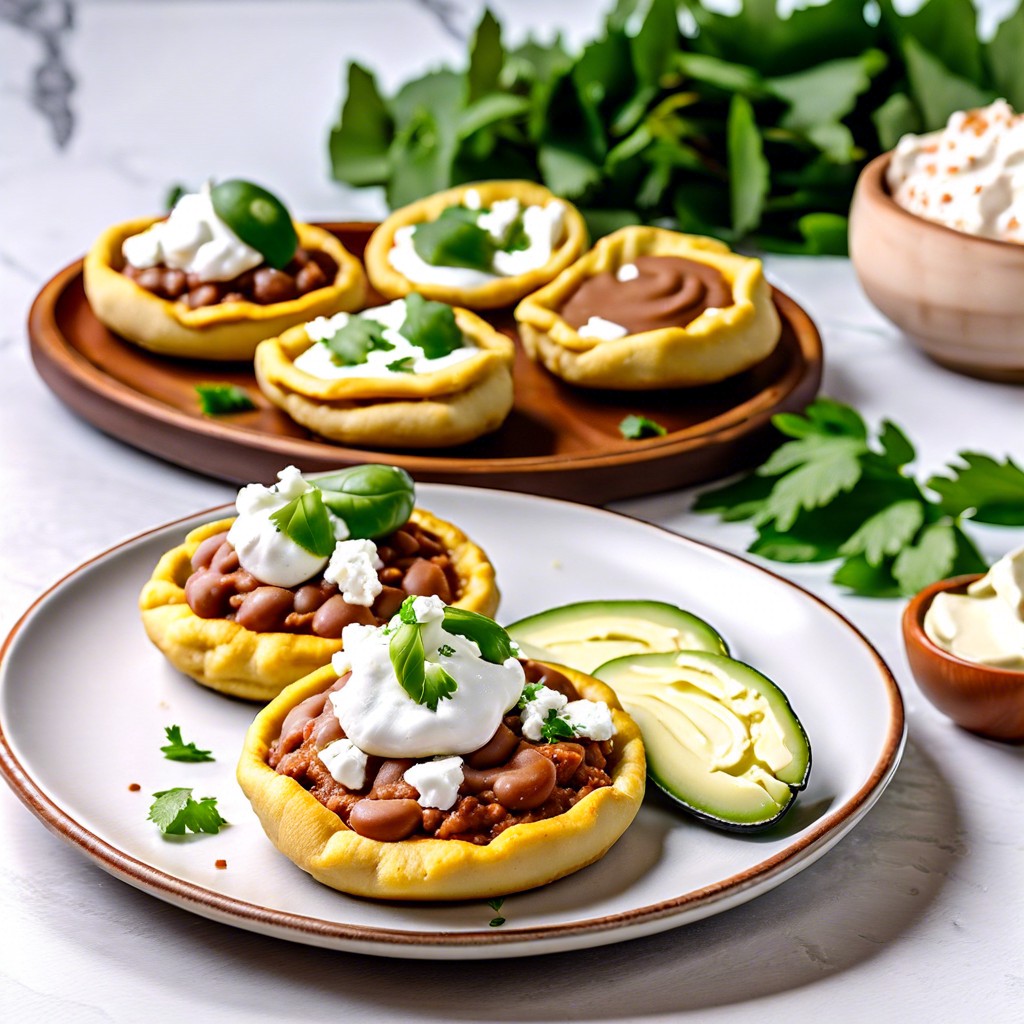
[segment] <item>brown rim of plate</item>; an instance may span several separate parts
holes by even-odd
[[[888,208],[907,220],[909,230],[913,230],[909,225],[917,225],[917,230],[935,230],[960,239],[969,239],[976,243],[1022,251],[1024,246],[1020,243],[982,237],[958,230],[936,221],[933,221],[910,212],[898,204],[891,194],[885,175],[892,156],[892,150],[873,158],[861,171],[861,181],[868,198],[879,200]]]
[[[421,481],[487,486],[599,504],[716,479],[747,467],[778,443],[770,421],[775,412],[802,410],[818,391],[822,369],[821,335],[805,310],[776,288],[772,293],[786,332],[777,352],[743,374],[707,388],[604,394],[569,388],[519,354],[517,370],[537,375],[537,408],[556,405],[555,417],[523,420],[539,436],[569,441],[569,450],[550,452],[539,441],[533,454],[515,455],[522,442],[515,435],[508,442],[513,454],[479,455],[488,438],[443,454],[349,448],[310,436],[262,397],[250,373],[245,382],[259,403],[257,413],[243,413],[238,423],[204,417],[139,389],[90,360],[65,331],[57,309],[80,284],[81,260],[58,272],[39,292],[29,313],[28,330],[32,359],[45,384],[76,414],[123,442],[180,465],[234,483],[270,478],[282,465],[292,462],[308,472],[367,462],[388,462],[404,468]],[[113,342],[130,353],[130,359],[147,359],[177,387],[185,386],[172,374],[188,374],[189,394],[192,379],[215,380],[238,374],[244,364],[206,364],[155,357],[110,336]],[[631,412],[678,419],[666,436],[630,441],[611,435],[608,423]],[[357,255],[373,224],[323,224]],[[283,433],[245,427],[246,415],[288,420]],[[567,411],[572,430],[559,425]],[[525,382],[527,414],[532,385]],[[605,426],[595,425],[591,418],[604,416]]]
[[[652,905],[594,919],[540,927],[425,934],[370,926],[337,924],[284,911],[278,911],[233,898],[176,877],[122,852],[84,827],[48,797],[16,758],[0,725],[0,770],[18,797],[49,830],[78,849],[111,874],[161,899],[190,903],[197,914],[254,931],[259,926],[273,928],[277,934],[302,943],[309,936],[349,942],[399,947],[457,948],[481,944],[496,947],[530,941],[606,932],[629,924],[662,919],[688,907],[715,904],[762,881],[783,875],[787,868],[845,822],[871,807],[871,798],[895,770],[906,735],[904,705],[897,682],[876,649],[852,623],[822,599],[781,576],[715,546],[687,538],[659,526],[616,512],[595,508],[598,514],[633,520],[673,538],[676,542],[709,550],[761,572],[808,597],[850,630],[871,654],[889,691],[890,721],[882,752],[866,782],[842,807],[827,815],[802,839],[750,869],[706,887]],[[222,513],[231,506],[223,506],[157,526],[113,546],[78,566],[38,597],[21,616],[0,647],[0,663],[19,632],[41,602],[88,567],[149,536],[199,516]]]

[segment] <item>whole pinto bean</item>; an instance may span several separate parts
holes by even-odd
[[[486,744],[466,756],[465,761],[466,765],[472,769],[487,769],[502,765],[509,761],[518,746],[519,740],[515,733],[502,723],[498,727],[494,734]]]
[[[191,557],[191,565],[193,570],[208,568],[221,545],[226,541],[228,532],[224,531],[211,536],[202,541]]]
[[[371,610],[365,606],[347,603],[339,593],[327,599],[316,611],[312,621],[312,630],[316,635],[327,638],[340,638],[344,627],[352,623],[359,623],[367,625],[374,625],[375,621]]]
[[[236,622],[245,628],[257,632],[273,632],[281,629],[285,618],[292,609],[294,596],[290,590],[279,587],[266,585],[258,587],[247,594],[238,609],[236,615]]]
[[[418,829],[422,823],[422,809],[415,799],[376,800],[372,799],[363,799],[355,803],[351,811],[348,824],[351,829],[360,835],[370,839],[385,842],[399,841],[405,839]]]
[[[447,579],[441,569],[434,563],[425,559],[415,559],[405,574],[402,585],[407,594],[422,596],[436,596],[446,603],[451,603],[451,594]]]
[[[201,618],[221,618],[226,616],[230,607],[230,599],[234,591],[232,581],[214,570],[206,569],[193,573],[186,582],[184,590],[187,603],[193,612]]]
[[[548,799],[555,787],[557,776],[555,764],[532,748],[527,748],[520,751],[509,763],[508,769],[500,773],[494,781],[493,790],[498,801],[509,810],[529,810],[540,806]]]

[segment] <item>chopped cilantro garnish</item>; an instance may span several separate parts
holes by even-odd
[[[476,224],[477,212],[460,207],[447,207],[436,220],[419,224],[415,228],[412,235],[413,248],[423,261],[433,266],[460,267],[485,271],[491,271],[495,245],[489,233]]]
[[[566,719],[559,717],[556,709],[552,708],[548,711],[548,716],[541,725],[542,738],[548,742],[555,742],[562,739],[574,739],[576,734],[572,726]]]
[[[407,356],[387,364],[385,368],[394,373],[415,373],[415,357]]]
[[[450,657],[454,656],[456,652],[454,647],[448,644],[442,644],[438,649],[438,656]]]
[[[192,788],[177,788],[152,794],[155,799],[149,810],[148,819],[154,822],[164,835],[183,835],[187,832],[216,834],[226,822],[216,809],[216,797],[203,797],[197,801],[192,799]]]
[[[353,366],[365,363],[370,352],[375,351],[391,351],[395,346],[385,338],[383,325],[374,320],[354,314],[350,314],[346,323],[331,336],[321,341],[330,350],[334,363],[343,366]]]
[[[463,346],[463,336],[455,320],[454,310],[446,304],[427,300],[417,293],[411,293],[405,297],[406,317],[399,332],[414,345],[422,349],[428,359],[440,358]]]
[[[176,725],[165,727],[165,732],[168,744],[160,748],[166,759],[185,762],[205,762],[214,760],[209,750],[198,749],[194,742],[185,743],[182,738],[180,726]]]
[[[245,389],[233,384],[209,382],[195,385],[195,390],[198,396],[201,411],[204,415],[211,416],[223,415],[252,410],[257,407]]]
[[[328,557],[333,552],[336,542],[329,516],[320,491],[315,488],[302,494],[270,515],[270,520],[280,531],[305,550],[321,558]]]
[[[629,414],[619,423],[619,430],[623,438],[633,440],[656,436],[664,436],[667,432],[666,428],[645,416]]]
[[[539,683],[529,683],[525,686],[522,694],[518,702],[517,706],[521,709],[525,708],[526,704],[536,699],[538,692],[542,689],[544,684]]]

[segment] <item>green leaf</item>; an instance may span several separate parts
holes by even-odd
[[[355,186],[379,185],[387,181],[390,169],[389,150],[394,132],[394,125],[385,103],[379,94],[373,74],[355,62],[349,62],[347,91],[339,122],[330,132],[329,151],[333,179]]]
[[[979,83],[984,75],[982,52],[977,33],[977,16],[972,0],[927,0],[913,14],[897,15],[892,0],[879,0],[885,23],[903,45],[909,41],[926,52],[956,76]]]
[[[439,701],[443,699],[451,699],[451,695],[459,688],[456,681],[440,664],[431,662],[425,664],[424,681],[424,698],[421,702],[431,710],[436,712]]]
[[[296,544],[317,557],[326,558],[334,551],[336,540],[329,516],[319,489],[309,490],[270,514],[270,520],[278,529]]]
[[[376,321],[353,313],[348,315],[347,322],[332,335],[321,341],[331,353],[333,363],[342,366],[353,366],[365,363],[370,352],[375,350],[390,351],[395,346],[385,338],[383,325]]]
[[[955,525],[953,530],[957,548],[957,553],[950,571],[950,575],[960,575],[984,573],[989,569],[988,565],[972,541],[962,530],[959,525]]]
[[[619,423],[619,431],[623,438],[633,440],[657,436],[666,436],[667,430],[662,425],[643,415],[629,414]]]
[[[838,549],[835,544],[828,541],[810,538],[802,532],[782,532],[766,525],[760,529],[757,537],[747,550],[751,553],[767,559],[784,563],[807,563],[824,561],[834,559],[838,554]]]
[[[456,207],[449,207],[437,219],[417,224],[412,235],[413,246],[419,257],[432,266],[461,267],[490,272],[496,246],[489,233],[471,220],[459,215]]]
[[[901,429],[889,420],[883,420],[879,438],[886,462],[894,468],[899,468],[912,462],[917,455],[914,448]]]
[[[848,255],[848,218],[838,214],[824,212],[804,214],[797,221],[797,228],[804,239],[808,255],[831,255],[844,256]]]
[[[485,9],[471,41],[469,65],[466,74],[466,103],[470,104],[499,89],[499,76],[504,62],[505,56],[501,40],[501,30],[499,24],[489,9]]]
[[[739,521],[751,518],[762,508],[774,485],[774,481],[757,473],[752,473],[732,483],[702,492],[696,499],[691,510],[700,513],[718,513],[724,521]]]
[[[922,113],[923,127],[926,131],[936,130],[944,126],[950,115],[957,111],[988,105],[995,97],[991,90],[985,89],[951,71],[939,60],[927,51],[913,38],[906,38],[903,42],[907,73],[912,95]]]
[[[866,445],[857,438],[808,434],[807,436],[783,444],[772,453],[757,471],[760,476],[779,476],[810,462],[820,459],[829,459],[841,456],[858,457],[866,451]]]
[[[589,235],[592,240],[596,240],[621,228],[639,223],[640,219],[635,211],[625,210],[583,209],[582,212],[587,225]]]
[[[913,500],[902,500],[894,503],[868,519],[838,550],[844,555],[862,554],[870,566],[880,565],[886,556],[896,556],[912,539],[924,523],[925,513],[921,502]]]
[[[227,822],[220,815],[216,808],[216,798],[205,797],[197,801],[192,799],[192,788],[177,788],[153,793],[154,801],[149,810],[148,819],[154,822],[164,835],[183,835],[187,832],[216,834]]]
[[[756,70],[746,65],[734,63],[703,53],[682,51],[675,54],[673,62],[675,69],[686,77],[715,88],[729,94],[738,93],[750,99],[762,98],[766,90],[764,79]]]
[[[519,700],[516,706],[520,709],[525,708],[526,704],[536,699],[537,693],[544,687],[543,683],[538,682],[536,683],[529,683],[525,685]]]
[[[829,398],[818,398],[805,408],[805,414],[816,431],[826,434],[848,437],[864,440],[867,436],[867,425],[858,412],[850,406]]]
[[[791,527],[801,509],[811,509],[826,505],[842,492],[848,491],[860,480],[863,469],[853,442],[849,440],[842,440],[821,448],[812,460],[789,472],[778,480],[756,521],[759,525],[774,522],[776,529],[784,531]]]
[[[926,526],[914,544],[904,548],[894,560],[892,572],[903,593],[909,595],[914,594],[931,583],[947,577],[951,573],[957,554],[957,540],[953,525],[946,520]]]
[[[951,463],[947,468],[951,477],[936,475],[927,480],[927,486],[938,494],[943,511],[952,516],[959,516],[969,513],[974,520],[1001,525],[1024,526],[1024,471],[1009,457],[1002,462],[982,453],[966,451],[957,454],[962,464]]]
[[[1001,22],[984,50],[995,90],[1018,111],[1024,110],[1024,40],[1024,5],[1018,5],[1015,11]]]
[[[551,743],[575,738],[576,734],[572,726],[566,719],[559,717],[556,709],[550,709],[546,718],[541,724],[541,735],[545,741]]]
[[[633,67],[639,82],[643,85],[656,85],[669,68],[678,43],[677,0],[651,0],[642,25],[630,41]]]
[[[739,237],[756,228],[760,222],[765,198],[769,190],[769,166],[764,156],[762,140],[755,121],[752,105],[742,96],[736,93],[731,100],[727,125],[731,215],[732,228]]]
[[[469,610],[449,605],[444,611],[443,628],[449,633],[462,636],[476,643],[484,660],[493,664],[502,664],[510,658],[516,657],[518,652],[507,632],[492,619]]]
[[[407,522],[415,504],[415,485],[408,473],[399,467],[380,464],[366,464],[354,466],[339,472],[317,477],[311,482],[321,490],[324,503],[330,511],[345,522],[353,539],[375,539],[389,534]]]
[[[464,346],[464,338],[456,322],[453,308],[443,303],[427,300],[417,293],[413,292],[405,297],[406,316],[399,331],[412,344],[422,349],[427,359],[438,359]]]
[[[570,72],[555,80],[546,99],[535,106],[531,121],[531,130],[537,143],[537,161],[544,183],[556,194],[571,200],[584,198],[602,179],[602,166],[607,150],[603,124],[593,100],[579,90]]]
[[[849,588],[856,596],[891,598],[901,596],[902,591],[893,578],[891,561],[887,561],[880,565],[872,566],[862,556],[858,555],[845,559],[833,575],[832,582],[838,586]]]
[[[897,92],[890,95],[872,114],[872,118],[882,151],[892,149],[903,136],[910,133],[920,133],[923,127],[920,112],[915,104],[906,94]]]
[[[415,357],[408,356],[394,361],[385,365],[388,370],[393,373],[404,373],[411,374],[415,373]]]
[[[475,133],[504,121],[514,120],[528,113],[531,108],[530,101],[524,97],[502,93],[493,93],[479,99],[465,109],[459,114],[457,135],[460,140],[465,139]]]
[[[256,405],[245,389],[234,384],[226,383],[205,382],[195,385],[202,413],[208,416],[226,415],[255,409]]]
[[[180,199],[190,191],[188,187],[179,182],[171,185],[168,189],[165,196],[163,205],[165,210],[171,211]]]
[[[180,726],[173,725],[165,728],[165,733],[168,743],[160,748],[166,759],[170,760],[193,763],[214,761],[210,751],[198,749],[194,742],[185,743],[182,738]]]
[[[419,623],[404,621],[392,635],[389,642],[389,657],[398,682],[409,696],[419,704],[425,703],[426,690],[425,675],[425,652]]]

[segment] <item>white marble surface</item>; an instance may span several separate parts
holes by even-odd
[[[379,960],[293,945],[222,926],[161,903],[110,877],[46,831],[5,786],[0,788],[0,1014],[4,1019],[133,1022],[155,1014],[241,1022],[269,1013],[281,1019],[408,1020],[696,1020],[718,1022],[782,1020],[1018,1021],[1024,1019],[1023,749],[982,741],[957,730],[922,698],[908,672],[897,632],[901,602],[847,598],[829,583],[826,568],[781,569],[837,607],[869,636],[895,671],[906,699],[911,734],[904,761],[887,793],[862,824],[821,862],[768,895],[724,915],[649,939],[537,960],[458,965]],[[169,183],[237,173],[272,183],[303,218],[376,215],[380,197],[343,190],[326,177],[325,134],[337,106],[343,61],[354,57],[379,70],[386,88],[440,59],[457,60],[480,4],[402,0],[322,2],[23,2],[4,0],[0,8],[0,484],[5,514],[0,543],[0,633],[6,633],[36,594],[92,554],[153,525],[230,499],[232,488],[154,459],[99,433],[67,411],[34,374],[23,325],[30,300],[48,276],[81,253],[105,224],[156,209]],[[920,472],[937,470],[959,448],[1024,458],[1021,388],[969,380],[929,364],[868,306],[843,259],[770,259],[767,270],[818,320],[827,348],[823,392],[857,405],[872,422],[890,416],[918,443]],[[622,503],[621,510],[739,552],[750,540],[749,528],[689,514],[690,492]],[[598,4],[503,0],[493,4],[514,35],[563,27],[571,41],[591,32]],[[974,530],[989,557],[1024,539],[1024,530]]]

